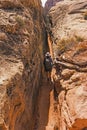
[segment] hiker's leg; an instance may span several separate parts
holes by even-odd
[[[49,72],[47,72],[47,79],[49,82]]]
[[[47,73],[47,80],[49,81],[50,80],[49,75],[49,70]]]
[[[51,82],[51,72],[49,72],[49,78]]]
[[[46,80],[48,80],[48,72],[46,72]]]
[[[48,72],[48,76],[50,82],[51,80],[51,72]]]
[[[50,72],[48,72],[48,77],[50,81]]]

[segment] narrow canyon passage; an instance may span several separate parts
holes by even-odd
[[[87,130],[87,0],[47,0],[45,7],[42,7],[41,0],[0,0],[0,130]],[[53,65],[51,75],[51,79],[53,83],[48,82],[44,67],[44,56],[49,51],[53,60]]]
[[[50,85],[47,81],[43,79],[42,82],[42,84],[39,92],[38,101],[37,109],[36,114],[36,118],[35,123],[34,130],[46,130],[46,125],[47,127],[49,113],[50,99],[50,92],[51,92],[53,88],[52,85]]]
[[[54,99],[54,93],[53,84],[48,82],[48,81],[45,80],[47,79],[43,79],[41,84],[42,84],[40,89],[38,99],[37,108],[35,114],[36,112],[35,117],[35,122],[34,129],[32,130],[54,130],[56,125],[57,122],[58,124],[58,118],[57,114],[58,114],[54,107],[56,105],[56,101]]]

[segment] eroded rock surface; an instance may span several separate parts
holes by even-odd
[[[42,11],[41,4],[40,0],[16,0],[18,1],[12,0],[0,0],[0,130],[32,130],[33,126],[34,112],[35,108],[35,104],[37,97],[39,86],[41,75],[41,70],[42,62],[41,64],[42,56],[42,45],[43,47],[42,36],[43,30],[44,28],[41,13]]]
[[[51,20],[52,20],[50,25],[48,26],[51,26],[51,29],[54,40],[53,38],[53,42],[57,44],[60,39],[68,38],[68,40],[71,36],[71,38],[75,36],[82,37],[80,38],[87,39],[86,32],[87,32],[87,28],[86,23],[87,25],[87,20],[85,18],[86,13],[87,9],[87,1],[85,0],[83,0],[81,3],[81,0],[78,1],[74,0],[71,1],[67,0],[63,1],[65,2],[60,2],[55,5],[57,6],[52,7],[49,13],[51,15],[49,15]]]
[[[87,0],[82,0],[84,1],[78,0],[79,1],[74,0],[70,1],[71,0],[65,0],[65,1],[57,3],[56,6],[52,7],[50,11],[49,12],[49,19],[50,17],[49,24],[50,22],[48,31],[51,36],[52,41],[53,45],[54,59],[56,56],[56,67],[58,70],[59,65],[59,63],[62,68],[61,71],[57,70],[55,77],[54,76],[55,83],[55,87],[58,94],[57,96],[58,102],[58,106],[57,104],[59,123],[57,124],[59,130],[80,130],[87,129],[87,34],[86,36],[87,30],[87,21],[85,17],[87,10]]]
[[[54,6],[55,4],[56,6],[56,3],[61,1],[63,0],[47,0],[46,5],[45,3],[45,8],[44,9],[46,14],[49,10],[50,10],[50,8]]]

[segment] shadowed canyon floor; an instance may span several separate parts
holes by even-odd
[[[57,119],[56,115],[56,111],[54,109],[54,105],[55,101],[54,100],[53,85],[54,84],[50,83],[47,81],[43,79],[42,82],[42,83],[39,93],[38,102],[36,114],[36,120],[34,128],[34,130],[54,130],[54,128],[56,121],[56,117]]]

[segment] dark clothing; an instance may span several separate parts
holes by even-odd
[[[53,62],[51,56],[46,56],[44,59],[44,63],[45,71],[50,72],[51,72],[53,64]]]
[[[87,127],[86,127],[81,130],[87,130]]]

